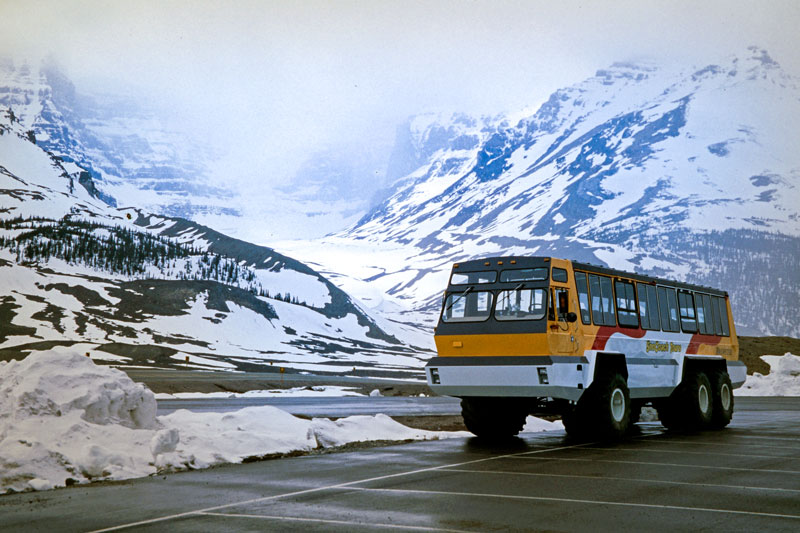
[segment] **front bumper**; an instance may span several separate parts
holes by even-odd
[[[482,396],[495,397],[531,397],[563,399],[575,401],[579,399],[589,379],[589,369],[588,360],[581,356],[475,356],[473,357],[437,357],[430,360],[425,368],[428,385],[436,394],[460,397]]]

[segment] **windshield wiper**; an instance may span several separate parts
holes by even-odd
[[[449,311],[454,305],[469,293],[472,291],[473,287],[471,286],[461,293],[458,294],[458,297],[453,300],[445,309],[445,311]]]

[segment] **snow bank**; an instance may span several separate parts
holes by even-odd
[[[271,406],[253,407],[230,413],[198,413],[182,410],[157,418],[154,394],[119,370],[93,364],[91,359],[77,353],[36,352],[22,361],[0,362],[0,492],[44,489],[101,479],[124,479],[149,475],[162,471],[205,467],[220,463],[239,462],[248,457],[342,445],[351,442],[377,440],[435,439],[470,435],[464,432],[435,432],[408,428],[383,415],[350,417],[334,421],[323,419],[303,420]]]
[[[739,396],[800,396],[800,357],[787,352],[784,356],[769,355],[761,356],[761,359],[770,365],[770,373],[766,375],[755,373],[747,378],[743,386],[734,392]]]
[[[155,397],[147,388],[133,382],[121,371],[96,365],[88,358],[77,353],[63,354],[42,351],[23,360],[0,364],[0,491],[32,489],[39,490],[74,482],[103,478],[119,479],[140,476],[152,469],[148,445],[157,426]]]

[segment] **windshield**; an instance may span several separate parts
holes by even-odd
[[[547,305],[547,290],[541,289],[534,289],[505,290],[498,293],[497,306],[495,312],[495,318],[500,321],[523,320],[535,320],[542,319],[545,315]]]
[[[459,322],[482,321],[487,319],[490,315],[493,301],[493,296],[491,292],[485,291],[472,291],[470,286],[467,290],[457,293],[452,293],[448,295],[445,301],[442,317],[444,322]]]

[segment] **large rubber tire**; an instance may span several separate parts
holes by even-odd
[[[734,399],[733,390],[729,374],[725,371],[718,370],[711,373],[709,376],[712,394],[712,415],[710,427],[717,429],[721,429],[727,426],[732,419],[734,407]]]
[[[673,395],[666,399],[660,400],[654,404],[658,414],[659,420],[664,427],[671,430],[681,429],[685,425],[685,421],[679,416],[677,402]]]
[[[661,401],[656,406],[661,423],[668,429],[693,430],[704,429],[711,427],[714,408],[712,388],[710,381],[704,372],[694,371],[687,373],[682,381],[669,398]]]
[[[525,423],[527,413],[517,400],[506,398],[492,398],[470,397],[461,399],[462,415],[466,428],[478,437],[488,440],[502,440],[516,436],[522,429]]]
[[[704,372],[694,372],[686,376],[685,400],[687,421],[689,429],[705,429],[711,426],[713,411],[713,395],[710,381]]]
[[[626,381],[620,374],[610,374],[598,378],[591,387],[595,387],[596,401],[596,406],[594,410],[596,431],[599,436],[603,438],[616,440],[622,437],[627,433],[630,426],[631,408],[630,396]]]
[[[618,373],[599,375],[584,393],[574,408],[562,414],[562,421],[568,434],[573,438],[584,440],[588,438],[598,438],[606,440],[617,440],[624,436],[630,428],[631,408],[630,394],[625,379]]]

